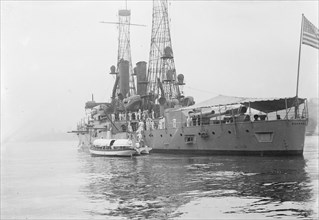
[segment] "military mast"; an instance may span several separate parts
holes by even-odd
[[[176,73],[170,31],[167,0],[153,0],[152,30],[151,39],[151,45],[149,57],[149,62],[147,76],[148,86],[147,90],[149,94],[160,94],[159,102],[162,106],[166,103],[170,103],[174,100],[178,100],[181,98],[181,94],[179,86],[184,84],[183,81],[183,76],[181,73],[177,78]]]
[[[113,90],[112,95],[112,99],[114,99],[118,93],[124,97],[128,97],[136,94],[136,85],[133,72],[131,55],[130,38],[130,26],[134,25],[135,26],[144,26],[146,25],[132,24],[130,23],[131,17],[131,11],[127,9],[127,5],[125,8],[118,11],[119,22],[100,22],[102,23],[113,24],[117,24],[119,32],[118,43],[118,52],[117,63],[116,67],[112,65],[110,74],[116,75],[116,81]]]

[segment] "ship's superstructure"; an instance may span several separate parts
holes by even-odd
[[[115,80],[111,96],[111,103],[105,102],[99,103],[95,102],[92,94],[92,101],[86,102],[85,107],[88,116],[78,124],[76,133],[78,134],[81,146],[87,146],[91,145],[95,139],[104,138],[107,136],[107,132],[112,131],[112,133],[118,133],[126,130],[122,127],[126,127],[123,115],[127,108],[140,108],[140,100],[136,96],[137,91],[135,77],[140,78],[140,75],[137,76],[136,71],[134,73],[133,68],[131,54],[130,31],[130,26],[143,26],[145,25],[131,24],[131,11],[126,8],[118,11],[118,22],[102,22],[100,23],[116,24],[118,28],[118,46],[117,61],[116,65],[111,66],[109,74],[115,76]],[[121,133],[121,138],[125,138],[127,137]],[[141,67],[137,70],[143,71],[143,67]]]

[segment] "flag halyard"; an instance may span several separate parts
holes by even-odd
[[[302,44],[304,44],[313,47],[317,49],[319,49],[319,32],[318,28],[315,27],[309,20],[304,17],[303,20],[303,27],[302,40]]]

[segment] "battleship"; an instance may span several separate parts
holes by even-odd
[[[208,155],[213,154],[266,155],[303,155],[306,129],[308,122],[308,112],[307,99],[298,97],[298,84],[296,96],[280,98],[264,98],[236,97],[220,95],[196,104],[193,96],[184,96],[183,87],[185,83],[183,74],[177,74],[175,66],[170,31],[167,0],[153,0],[153,6],[151,43],[148,67],[145,61],[138,62],[134,69],[131,61],[129,31],[131,14],[129,10],[119,10],[119,24],[118,61],[117,66],[111,66],[110,73],[116,77],[112,93],[111,102],[97,103],[93,98],[85,104],[85,109],[89,112],[86,119],[79,123],[76,131],[71,131],[78,135],[80,148],[85,150],[89,148],[96,139],[107,138],[107,133],[112,133],[112,139],[134,138],[138,135],[140,139],[156,153],[184,153]]]

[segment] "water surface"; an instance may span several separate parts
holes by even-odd
[[[93,157],[86,153],[77,151],[77,141],[71,142],[56,142],[12,143],[2,146],[1,153],[1,219],[147,219],[256,219],[318,219],[318,136],[307,136],[304,157],[271,157],[249,156],[202,156],[180,155],[154,154],[130,158]]]

